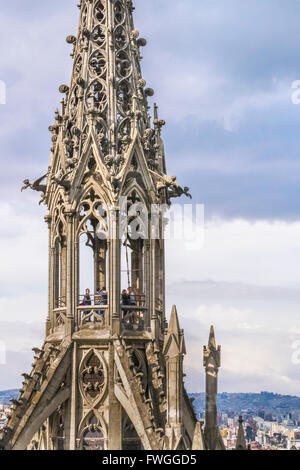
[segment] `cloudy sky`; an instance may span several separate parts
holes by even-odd
[[[206,342],[210,324],[215,324],[217,340],[222,346],[223,356],[220,384],[221,391],[269,391],[300,395],[300,314],[300,190],[300,107],[291,102],[292,83],[300,78],[299,20],[300,2],[295,0],[136,0],[135,24],[149,44],[143,51],[143,72],[148,85],[155,89],[160,115],[167,123],[164,132],[169,174],[177,174],[182,184],[190,186],[195,203],[205,204],[206,223],[204,248],[198,250],[179,241],[169,242],[167,248],[167,285],[168,309],[176,302],[186,336],[188,354],[185,360],[189,391],[203,391],[202,345]],[[29,369],[32,361],[31,347],[41,345],[47,304],[47,229],[43,219],[46,210],[38,205],[38,195],[20,191],[22,179],[38,177],[48,167],[50,142],[48,127],[61,97],[57,91],[60,84],[68,81],[71,69],[70,46],[64,41],[67,35],[77,33],[78,11],[74,0],[54,0],[47,2],[36,0],[0,0],[1,21],[0,36],[0,79],[7,85],[7,104],[0,106],[0,213],[2,222],[0,229],[0,362],[4,362],[4,345],[6,352],[6,364],[0,365],[0,389],[18,387],[21,373]]]

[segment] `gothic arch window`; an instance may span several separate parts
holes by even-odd
[[[121,207],[121,222],[122,232],[121,255],[121,273],[122,295],[123,324],[126,329],[140,330],[144,328],[145,324],[145,316],[148,305],[148,295],[147,295],[149,283],[147,266],[149,262],[148,225],[148,210],[143,198],[138,189],[132,188]]]
[[[92,305],[99,300],[97,294],[99,289],[107,292],[109,287],[107,274],[108,270],[108,211],[105,205],[92,187],[88,192],[80,206],[78,217],[78,229],[77,233],[79,246],[79,280],[78,284],[79,292],[79,304],[84,303],[85,290],[90,288],[90,293]],[[108,299],[107,294],[105,305],[107,305]],[[104,296],[100,302],[104,302]]]
[[[65,438],[64,415],[65,411],[64,407],[65,406],[61,407],[51,416],[49,424],[50,424],[52,444],[54,450],[58,450],[60,451],[64,450],[65,444]]]
[[[139,437],[133,424],[125,411],[123,410],[122,433],[122,450],[144,450],[143,447],[141,440]]]
[[[123,222],[122,230],[123,234],[122,241],[122,281],[123,287],[131,287],[135,290],[136,295],[142,298],[145,294],[145,241],[148,237],[148,217],[147,208],[143,200],[134,189],[127,198],[127,205],[122,208],[122,218]]]
[[[53,267],[54,275],[53,279],[54,307],[56,309],[64,308],[66,305],[66,289],[67,251],[66,239],[63,222],[60,220],[58,220],[55,233],[56,235],[54,243],[54,248]]]
[[[89,420],[87,427],[85,428],[83,432],[82,445],[82,449],[91,451],[92,450],[97,451],[105,449],[105,441],[104,436],[101,425],[95,415],[93,415]]]

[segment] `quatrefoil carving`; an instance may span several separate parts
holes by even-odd
[[[81,363],[80,370],[80,389],[83,399],[87,402],[94,407],[100,402],[104,395],[107,388],[107,369],[105,361],[102,353],[96,350],[90,350],[84,357]]]

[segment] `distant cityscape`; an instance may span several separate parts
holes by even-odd
[[[300,397],[285,395],[281,395],[268,392],[262,392],[258,394],[250,393],[223,393],[218,395],[219,425],[225,446],[228,450],[235,449],[238,431],[238,420],[241,415],[244,421],[243,424],[248,445],[250,450],[300,450]],[[201,422],[205,420],[205,393],[194,393],[189,395],[193,400],[193,404],[198,418]]]
[[[300,450],[300,397],[285,395],[274,394],[269,392],[261,392],[260,394],[248,393],[223,393],[218,395],[219,425],[225,446],[229,450],[235,450],[238,431],[238,420],[241,415],[244,421],[243,424],[248,445],[250,450]],[[12,403],[10,400],[16,399],[19,394],[18,390],[12,390],[0,391],[0,429],[6,425],[8,416],[11,410]],[[190,398],[192,399],[197,417],[201,422],[205,420],[205,393],[191,393]]]

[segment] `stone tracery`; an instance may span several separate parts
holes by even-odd
[[[32,421],[24,427],[38,425],[42,429],[39,416],[43,416],[45,423],[51,416],[56,424],[50,432],[57,442],[71,449],[138,448],[152,449],[175,448],[174,433],[178,438],[184,426],[182,402],[187,408],[186,415],[191,443],[195,422],[195,417],[183,394],[182,359],[184,352],[183,336],[175,312],[167,330],[165,312],[163,222],[159,223],[159,240],[149,239],[149,221],[143,218],[139,204],[150,208],[151,204],[170,204],[170,198],[188,194],[188,188],[183,188],[166,174],[164,150],[160,134],[164,121],[159,120],[156,106],[152,127],[147,100],[154,95],[141,74],[139,49],[147,44],[133,25],[131,0],[80,0],[81,15],[78,36],[68,36],[67,41],[72,47],[73,69],[70,86],[62,85],[59,90],[65,95],[50,130],[52,136],[51,159],[48,173],[33,183],[26,181],[25,186],[41,192],[49,210],[47,221],[49,229],[49,308],[46,326],[46,342],[33,365],[32,372],[24,376],[24,391],[14,404],[16,412],[26,412]],[[93,282],[90,299],[80,291],[81,237],[85,238],[86,245],[93,258]],[[6,430],[6,445],[15,448],[30,445],[35,448],[44,445],[41,439],[28,443],[22,433],[15,432],[19,425],[18,417],[13,413],[12,431]],[[133,304],[122,303],[121,292],[123,287],[122,254],[125,250],[125,286],[134,288]],[[122,210],[127,214],[125,237],[120,237]],[[119,195],[128,197],[125,209],[119,203]],[[65,426],[65,416],[72,421],[72,426]],[[176,396],[169,395],[174,384]],[[132,234],[135,230],[139,235],[136,240]],[[42,184],[47,175],[47,184]],[[103,293],[97,293],[99,286]]]

